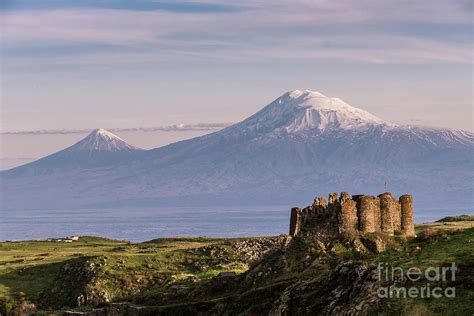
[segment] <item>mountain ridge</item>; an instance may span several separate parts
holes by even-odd
[[[336,98],[328,98],[318,92],[294,90],[284,94],[245,120],[213,133],[146,151],[131,151],[132,155],[114,155],[116,160],[109,158],[71,168],[69,164],[55,171],[40,168],[24,174],[5,176],[4,172],[0,173],[9,183],[6,200],[11,208],[26,208],[25,195],[33,193],[36,204],[50,207],[53,202],[41,196],[53,194],[61,199],[54,202],[55,207],[107,205],[153,205],[191,203],[250,203],[254,201],[261,203],[298,203],[309,198],[316,191],[326,196],[331,191],[343,191],[372,193],[379,192],[387,181],[394,193],[400,195],[408,191],[414,193],[416,205],[435,207],[439,200],[450,201],[460,207],[473,207],[469,194],[473,188],[473,154],[474,134],[466,131],[396,125],[385,121],[363,110],[355,108]],[[32,183],[42,180],[49,185],[47,193]],[[33,179],[27,175],[32,173],[45,175]],[[70,183],[78,183],[72,188]],[[28,165],[36,167],[34,162]]]

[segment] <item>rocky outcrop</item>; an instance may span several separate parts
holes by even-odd
[[[18,316],[29,315],[33,315],[37,312],[37,308],[36,304],[32,303],[25,297],[25,293],[21,292],[17,292],[16,297],[0,297],[0,315]]]
[[[284,290],[279,298],[273,305],[269,315],[274,316],[299,315],[366,315],[370,308],[380,300],[376,293],[380,283],[377,278],[378,274],[376,266],[366,266],[349,261],[338,265],[330,274],[328,277],[322,280],[304,280],[296,282]]]
[[[61,268],[61,272],[55,281],[53,286],[46,291],[40,294],[40,299],[42,305],[59,307],[66,306],[76,307],[87,304],[96,305],[110,300],[109,294],[105,291],[97,291],[90,285],[103,274],[104,268],[107,264],[107,257],[82,257],[84,258],[72,259],[66,262]]]
[[[239,241],[232,243],[232,249],[239,257],[243,258],[246,263],[253,263],[261,259],[265,256],[275,251],[280,250],[286,247],[288,241],[285,235],[275,237],[267,238],[258,238]]]
[[[39,297],[40,307],[45,306],[59,308],[66,307],[95,306],[111,302],[118,297],[123,297],[137,293],[146,288],[164,284],[168,279],[167,275],[152,268],[143,267],[144,271],[133,271],[123,268],[121,260],[114,262],[113,258],[106,256],[88,256],[68,260],[61,266],[60,271],[51,286],[40,293]]]

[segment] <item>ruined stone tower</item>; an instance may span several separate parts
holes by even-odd
[[[403,195],[399,198],[399,202],[401,207],[401,231],[408,236],[413,236],[415,235],[414,226],[414,218],[413,199],[411,195]]]
[[[410,237],[415,236],[414,225],[413,199],[411,195],[403,195],[397,200],[388,192],[378,195],[380,196],[358,195],[351,196],[346,192],[342,192],[340,196],[336,193],[330,193],[327,205],[324,197],[317,197],[312,205],[304,208],[292,208],[291,212],[290,227],[290,235],[295,236],[307,232],[315,232],[333,235],[346,236],[352,236],[358,233],[367,233],[380,232],[392,235],[396,232]]]
[[[340,234],[350,235],[354,233],[358,230],[358,218],[356,205],[356,201],[352,200],[350,196],[347,192],[342,192],[341,196],[339,201],[340,207],[338,214],[338,222],[341,224],[337,227]]]

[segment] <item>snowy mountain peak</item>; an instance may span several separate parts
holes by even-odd
[[[246,120],[229,129],[229,132],[236,132],[240,129],[262,133],[301,133],[310,134],[337,129],[350,130],[359,129],[365,129],[376,126],[396,126],[393,124],[389,123],[366,111],[352,106],[338,98],[328,97],[319,92],[308,90],[293,90],[284,94],[255,114]]]
[[[326,97],[321,93],[316,91],[312,91],[307,89],[305,90],[295,90],[287,92],[285,95],[288,95],[290,98],[295,99],[302,97],[300,96],[309,97]]]
[[[91,135],[100,135],[104,137],[109,137],[114,138],[112,137],[118,138],[120,138],[119,137],[110,132],[105,129],[101,128],[96,128],[98,129],[94,129],[90,134]]]
[[[299,117],[295,124],[288,126],[289,130],[298,130],[302,128],[316,128],[322,130],[330,127],[334,127],[346,129],[358,128],[364,126],[386,124],[388,123],[366,111],[352,106],[338,98],[328,97],[319,92],[308,90],[295,90],[287,93],[278,99],[278,104],[285,104],[290,107],[297,107],[301,109],[301,114],[304,114],[304,117]]]
[[[312,97],[326,98],[326,96],[319,92],[310,90],[308,89],[304,89],[306,90],[295,90],[289,91],[285,94],[282,96],[288,95],[289,98],[295,99],[303,97],[305,98]]]
[[[94,130],[87,136],[83,139],[71,147],[71,149],[78,150],[84,150],[117,151],[127,151],[140,150],[140,149],[129,144],[122,139],[116,135],[104,129],[100,128]]]

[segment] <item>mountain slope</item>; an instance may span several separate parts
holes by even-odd
[[[83,169],[80,173],[68,171],[40,179],[48,185],[48,193],[43,192],[27,177],[11,177],[6,195],[7,207],[29,207],[23,196],[33,194],[35,203],[53,208],[51,200],[43,197],[53,194],[61,198],[54,201],[54,207],[106,205],[151,205],[210,204],[299,203],[310,198],[316,192],[325,195],[331,191],[363,192],[373,194],[384,190],[385,186],[395,194],[410,193],[415,194],[417,206],[435,208],[442,202],[456,208],[472,208],[473,170],[474,134],[458,130],[400,126],[386,122],[367,112],[353,107],[336,98],[329,98],[317,92],[294,90],[283,95],[246,120],[218,132],[141,153],[133,162],[122,160],[112,168],[105,166],[93,169]],[[73,190],[70,183],[77,183]]]
[[[29,174],[37,174],[57,172],[66,172],[75,169],[93,168],[103,166],[111,165],[122,161],[126,161],[138,157],[145,152],[144,150],[133,146],[127,143],[122,139],[104,129],[95,129],[83,139],[71,146],[65,149],[25,165],[3,172],[6,176],[18,176],[24,173]]]
[[[156,196],[190,195],[199,200],[201,196],[220,194],[219,199],[227,198],[236,202],[244,200],[275,202],[307,198],[316,191],[324,193],[335,190],[347,190],[353,192],[377,192],[384,189],[385,181],[393,191],[420,193],[426,203],[431,197],[430,192],[444,191],[443,196],[455,200],[455,196],[463,193],[449,194],[448,191],[466,192],[461,186],[470,187],[474,134],[457,130],[399,126],[388,123],[362,110],[351,107],[338,99],[328,98],[319,93],[308,91],[293,91],[285,94],[248,119],[216,133],[156,149],[134,169],[134,174],[144,178],[167,179],[163,181],[149,181],[148,190],[154,191]],[[195,185],[187,184],[188,177]]]

